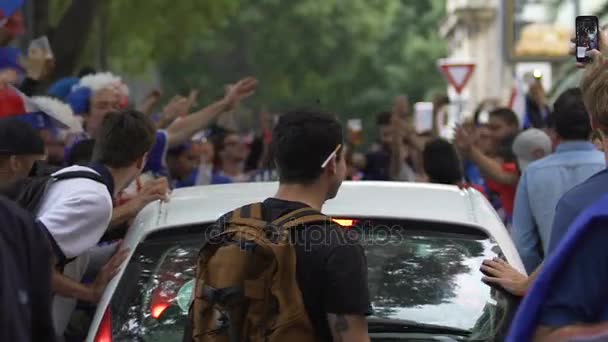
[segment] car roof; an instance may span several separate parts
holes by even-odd
[[[474,193],[451,186],[415,183],[375,182],[344,182],[335,199],[327,201],[323,208],[325,214],[335,217],[350,217],[405,218],[478,225],[478,220],[470,208],[470,200]],[[159,226],[173,226],[201,222],[214,221],[227,212],[247,204],[261,201],[274,195],[278,188],[278,183],[245,183],[239,184],[207,186],[178,189],[173,192],[170,202],[163,204],[163,215],[158,221]]]
[[[337,218],[362,218],[403,219],[473,226],[482,230],[498,242],[507,258],[517,268],[523,272],[523,267],[507,230],[491,205],[482,194],[472,188],[464,189],[454,186],[423,183],[393,182],[344,182],[335,198],[326,202],[322,211],[327,215]],[[149,204],[138,216],[126,239],[134,247],[149,234],[156,231],[187,225],[210,223],[230,211],[247,204],[261,201],[274,195],[278,188],[278,183],[245,183],[192,187],[174,190],[169,202]]]

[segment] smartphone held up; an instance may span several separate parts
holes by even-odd
[[[587,52],[591,50],[599,50],[599,22],[597,16],[577,16],[575,24],[576,38],[575,36],[576,44],[575,54],[578,63],[588,63],[591,59],[587,56]]]

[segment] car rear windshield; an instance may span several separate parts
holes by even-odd
[[[507,301],[503,300],[501,294],[482,283],[479,267],[483,259],[502,255],[499,246],[480,229],[443,223],[359,219],[340,221],[345,224],[358,231],[367,256],[368,268],[368,282],[375,318],[407,321],[446,327],[469,331],[474,340],[488,340],[500,330],[501,318],[496,316],[506,311]],[[191,298],[198,252],[204,241],[205,232],[209,226],[198,226],[169,229],[154,233],[138,246],[112,298],[111,305],[112,330],[115,341],[181,341]]]

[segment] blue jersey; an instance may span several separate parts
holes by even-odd
[[[605,229],[608,224],[608,195],[596,202],[577,217],[556,249],[545,262],[541,271],[529,292],[525,297],[514,320],[508,342],[531,341],[538,326],[546,326],[557,328],[577,324],[593,324],[608,320],[608,293],[605,288],[608,281],[608,252],[605,247],[608,242],[608,230]]]

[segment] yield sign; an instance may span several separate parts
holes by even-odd
[[[440,61],[440,67],[442,71],[446,77],[448,81],[455,89],[458,94],[460,94],[467,84],[471,77],[475,69],[475,63],[455,63]]]

